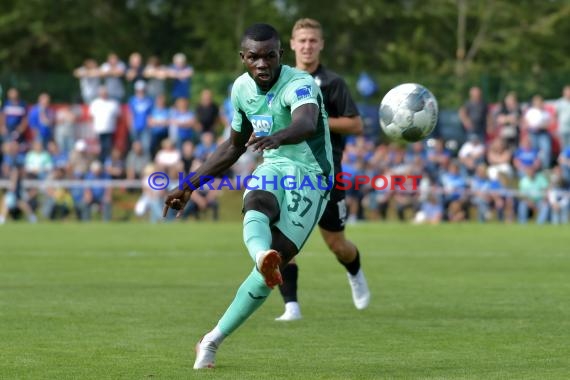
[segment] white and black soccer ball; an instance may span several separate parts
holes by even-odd
[[[397,86],[390,90],[384,97],[381,102],[379,112],[380,125],[385,134],[393,141],[416,142],[426,138],[432,133],[436,125],[438,117],[438,105],[435,96],[426,88],[420,84],[412,83],[405,83]]]

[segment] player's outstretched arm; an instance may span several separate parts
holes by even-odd
[[[276,149],[283,145],[297,144],[304,141],[312,136],[317,131],[317,123],[319,115],[319,109],[316,104],[311,103],[300,106],[293,111],[291,124],[288,127],[268,136],[254,137],[250,139],[247,145],[253,147],[254,151],[262,151],[266,149]]]
[[[222,174],[232,166],[246,150],[247,136],[251,135],[251,129],[245,129],[241,132],[232,131],[230,138],[220,145],[212,155],[197,169],[196,173],[190,181],[192,187],[185,182],[184,188],[175,190],[168,195],[165,204],[163,211],[163,217],[166,217],[169,207],[179,211],[176,217],[180,216],[191,196],[193,191],[201,185],[200,180],[206,176],[210,176],[214,177]]]
[[[330,130],[331,132],[335,132],[341,134],[359,135],[363,133],[363,125],[362,120],[360,116],[356,116],[348,117],[345,116],[341,117],[330,117],[328,118]]]

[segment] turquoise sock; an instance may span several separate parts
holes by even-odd
[[[265,251],[270,249],[271,241],[271,232],[269,224],[269,218],[263,213],[254,210],[250,210],[245,213],[243,224],[243,238],[250,255],[255,263],[256,255],[259,251]]]
[[[271,292],[270,288],[266,286],[263,276],[254,268],[253,270],[239,288],[234,299],[218,323],[218,327],[222,333],[226,336],[230,335],[234,331],[242,324],[264,303],[267,297]]]

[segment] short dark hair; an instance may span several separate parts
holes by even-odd
[[[279,35],[276,29],[272,26],[268,24],[262,23],[256,23],[247,28],[244,33],[242,39],[242,44],[247,39],[255,41],[265,41],[273,39],[280,41]]]

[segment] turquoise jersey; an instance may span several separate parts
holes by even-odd
[[[318,106],[320,110],[316,133],[308,139],[298,144],[290,145],[283,145],[276,149],[265,150],[263,154],[264,163],[270,163],[300,166],[311,172],[328,176],[333,175],[332,152],[327,115],[323,103],[323,97],[319,88],[310,74],[296,69],[286,65],[282,65],[279,79],[267,93],[262,91],[247,72],[237,78],[232,88],[231,100],[234,112],[231,128],[240,133],[246,123],[251,123],[254,133],[258,136],[265,136],[289,127],[292,112],[301,105],[312,103]]]

